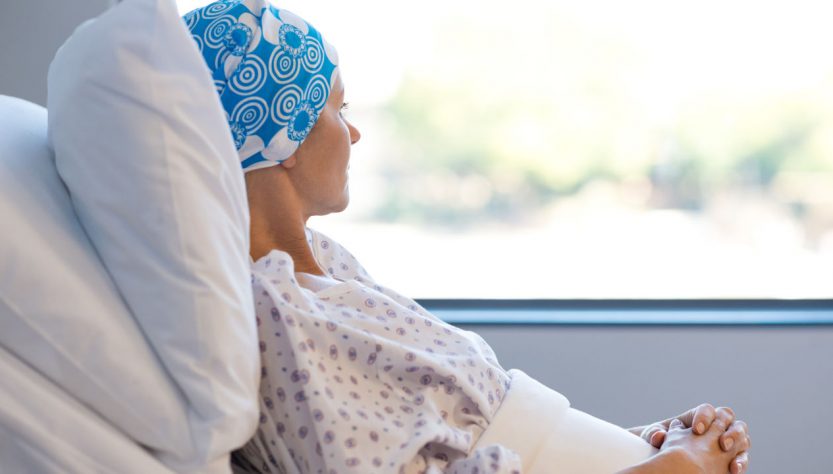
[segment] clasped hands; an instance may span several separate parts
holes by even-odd
[[[748,451],[751,446],[747,424],[740,420],[736,420],[733,410],[727,407],[714,408],[711,404],[702,404],[697,407],[687,411],[681,415],[647,425],[629,428],[629,432],[644,439],[656,448],[661,448],[670,430],[675,429],[690,429],[696,435],[703,435],[713,427],[723,432],[718,439],[719,446],[725,453],[733,449],[738,453],[728,466],[728,471],[732,474],[742,474],[748,471],[749,457]]]

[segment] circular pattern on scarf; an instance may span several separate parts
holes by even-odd
[[[219,80],[214,80],[213,82],[215,89],[219,96],[224,89],[225,87],[225,81]]]
[[[324,40],[315,28],[293,13],[277,8],[267,0],[220,0],[186,14],[183,18],[208,66],[227,116],[232,138],[239,151],[246,143],[245,158],[241,155],[243,170],[253,169],[279,163],[291,156],[313,128],[326,104],[332,83],[338,71],[336,50]],[[251,135],[259,140],[246,140]]]
[[[197,35],[192,35],[192,38],[195,42],[199,51],[202,52],[203,50],[203,41],[201,37]]]
[[[242,0],[222,0],[208,5],[202,9],[202,16],[207,19],[213,18],[218,16],[231,9],[241,3]]]
[[[319,75],[313,78],[307,88],[305,94],[305,98],[311,102],[315,108],[319,110],[323,108],[328,98],[330,90],[328,81],[324,77]]]
[[[183,16],[186,26],[190,31],[201,18],[200,10],[198,9],[190,12]]]
[[[267,79],[267,68],[262,59],[254,55],[247,55],[243,61],[238,66],[228,81],[228,86],[230,90],[239,95],[244,96],[255,94],[265,83]]]
[[[272,79],[279,84],[285,84],[294,81],[298,76],[300,69],[299,61],[281,49],[275,49],[271,54],[269,60],[269,71]]]
[[[230,120],[242,124],[245,128],[247,134],[254,134],[262,127],[269,115],[269,106],[263,98],[259,97],[248,97],[237,104],[230,115]]]
[[[294,84],[290,84],[282,89],[280,93],[274,97],[273,101],[270,108],[271,119],[278,124],[287,124],[297,106],[303,98],[304,91],[298,86]]]
[[[222,45],[226,35],[236,23],[236,19],[231,16],[227,15],[214,19],[208,26],[205,31],[204,37],[206,44],[214,48],[220,47]]]
[[[325,53],[321,44],[315,37],[309,37],[308,39],[303,58],[304,67],[309,71],[317,71],[323,65]]]
[[[226,59],[230,56],[230,52],[224,48],[220,50],[216,50],[216,54],[214,57],[214,64],[213,73],[215,77],[218,72],[221,76],[221,77],[225,78],[225,71],[224,73]]]

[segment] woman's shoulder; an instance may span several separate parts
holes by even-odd
[[[376,283],[364,267],[351,252],[338,242],[329,236],[308,226],[306,230],[308,243],[318,264],[329,275],[339,280],[356,280],[366,283]]]

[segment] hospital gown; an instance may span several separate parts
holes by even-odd
[[[315,280],[308,275],[295,274],[290,256],[276,249],[251,264],[262,365],[260,388],[261,418],[255,437],[236,454],[264,473],[467,473],[521,473],[521,461],[516,453],[500,445],[472,448],[492,419],[509,387],[510,376],[499,364],[493,351],[479,335],[444,323],[414,301],[376,283],[348,251],[323,234],[307,228],[308,242],[320,266],[336,281],[334,285],[314,291],[301,285],[298,279]]]

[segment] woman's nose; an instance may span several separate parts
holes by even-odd
[[[357,128],[353,125],[352,124],[348,124],[349,130],[350,131],[351,145],[357,143],[361,137],[361,134]]]

